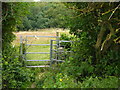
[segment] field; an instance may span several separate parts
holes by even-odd
[[[34,35],[38,36],[36,35],[41,36],[56,36],[56,32],[59,32],[59,35],[63,33],[64,33],[68,34],[69,30],[55,29],[40,29],[42,30],[34,31],[28,31],[18,32],[14,32],[14,33],[16,36],[16,40],[13,41],[13,45],[18,46],[20,45],[20,36],[23,36],[21,37],[26,38],[26,35]],[[50,40],[52,39],[54,40],[57,38],[49,38],[39,37],[41,38],[37,37],[28,37],[27,40],[27,44],[50,44]],[[50,46],[26,46],[26,52],[50,52]],[[50,54],[27,54],[26,56],[26,60],[50,60]],[[28,61],[25,63],[29,66],[32,65],[30,66],[37,65],[46,65],[50,63],[47,61]],[[56,43],[55,41],[54,43]]]

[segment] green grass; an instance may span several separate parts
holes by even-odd
[[[25,37],[27,35],[32,35],[47,36],[54,36],[56,35],[56,31],[62,34],[63,33],[67,33],[68,35],[69,30],[62,31],[64,30],[60,29],[56,29],[52,28],[54,29],[41,29],[37,31],[33,31],[21,32],[14,33],[16,36],[17,37],[15,41],[14,39],[13,45],[19,46],[20,38],[19,36],[21,35]],[[36,37],[38,38],[32,37],[27,38],[28,41],[27,44],[50,44],[50,40],[52,39],[55,40],[55,38],[50,38]],[[49,60],[50,58],[50,54],[27,54],[26,57],[27,60]],[[26,49],[27,47],[27,52],[50,52],[50,46],[27,46]],[[42,65],[49,64],[49,62],[47,61],[27,61],[26,64],[29,65]],[[55,41],[54,44],[56,43]]]
[[[27,58],[25,59],[30,60],[50,60],[50,54],[28,54],[26,56]],[[50,46],[27,46],[26,49],[27,47],[27,52],[48,52],[49,53],[50,51]],[[50,40],[54,38],[40,38],[32,41],[32,39],[35,39],[33,38],[28,38],[29,42],[26,43],[31,44],[29,43],[34,44],[50,44]],[[47,65],[51,62],[48,61],[27,61],[27,65]],[[31,39],[31,43],[30,41]]]

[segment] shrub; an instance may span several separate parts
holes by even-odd
[[[95,42],[90,40],[88,37],[88,34],[85,32],[81,32],[81,36],[78,38],[74,38],[73,41],[79,41],[77,42],[73,42],[75,43],[70,46],[72,52],[73,50],[73,53],[69,55],[70,58],[66,60],[66,61],[70,62],[66,64],[66,68],[69,67],[68,69],[69,69],[68,71],[72,73],[73,70],[73,74],[79,78],[82,76],[82,77],[86,77],[91,75],[102,76],[108,75],[109,76],[118,76],[118,71],[119,61],[120,57],[119,59],[120,52],[119,54],[119,49],[116,50],[115,47],[114,47],[113,51],[111,47],[107,52],[106,50],[106,54],[100,57],[102,58],[99,59],[99,63],[97,63],[95,62],[97,58],[96,58],[95,54],[96,54],[95,50],[93,46],[94,43],[95,45]],[[70,39],[68,35],[63,35],[62,38],[63,39],[69,40]],[[82,74],[80,73],[78,72],[82,72]],[[78,73],[80,74],[77,74]]]
[[[84,80],[82,84],[81,83],[82,88],[118,88],[118,78],[114,76],[110,76],[105,78],[98,77],[92,78],[94,77],[88,77]]]
[[[27,88],[30,84],[30,83],[34,81],[35,80],[34,76],[35,78],[34,72],[31,72],[31,69],[27,68],[22,66],[22,62],[19,60],[19,56],[17,55],[20,55],[16,52],[17,48],[14,48],[12,47],[6,50],[10,51],[8,53],[6,51],[6,54],[3,54],[3,59],[2,57],[3,65],[3,74],[2,72],[3,76],[2,75],[3,83],[3,88]],[[7,57],[6,55],[7,54]]]
[[[64,73],[58,73],[55,75],[54,75],[50,72],[46,73],[47,77],[45,78],[44,83],[42,87],[45,88],[76,88],[77,85],[74,81],[74,79]],[[54,73],[54,72],[53,71],[53,73]]]
[[[74,37],[74,36],[66,34],[61,34],[60,39],[61,40],[72,41]],[[70,50],[71,48],[71,42],[62,42],[61,41],[60,46],[64,46],[65,49]]]
[[[76,77],[73,77],[76,75],[72,74],[73,75],[68,74],[69,72],[67,68],[68,68],[72,69],[70,67],[66,67],[65,64],[61,64],[63,65],[60,65],[60,67],[54,67],[43,73],[42,72],[40,76],[39,74],[39,78],[41,78],[36,82],[37,84],[37,88],[118,88],[118,78],[114,76],[99,77],[95,76],[94,77],[92,76],[88,77],[90,76],[86,77],[80,77],[82,78],[81,80],[83,81],[76,81]],[[74,73],[72,70],[71,73],[73,73],[77,74],[77,73],[74,69]],[[90,67],[85,67],[88,68]]]

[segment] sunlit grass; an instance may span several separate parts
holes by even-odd
[[[50,53],[50,46],[29,46],[25,47],[27,48],[26,52],[46,52]],[[30,60],[50,60],[50,54],[27,54],[26,56],[27,58],[25,59]],[[40,38],[36,40],[34,40],[31,38],[27,39],[31,41],[33,40],[33,42],[31,44],[50,44],[50,40],[53,39],[55,40],[55,38]],[[47,61],[30,61],[26,63],[29,65],[31,64],[32,65],[45,65],[51,63]],[[29,43],[30,44],[30,42],[26,42]]]
[[[64,31],[61,29],[41,29],[37,31],[26,31],[14,33],[16,36],[16,40],[14,40],[13,45],[19,46],[20,44],[20,36],[22,35],[24,39],[26,35],[34,35],[38,36],[36,35],[41,36],[56,36],[56,32],[59,32],[60,34],[64,33],[68,34],[69,32],[69,30],[64,30]],[[28,39],[27,44],[50,44],[50,41],[51,39],[54,40],[57,38],[51,38],[35,37],[29,37],[28,36],[27,41]],[[50,52],[50,46],[27,46],[26,48],[26,52]],[[26,56],[26,60],[50,60],[50,54],[27,54]],[[26,64],[28,65],[32,65],[30,66],[35,65],[45,65],[51,63],[47,61],[27,61]],[[54,44],[56,43],[55,41]]]

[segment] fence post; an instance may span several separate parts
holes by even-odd
[[[22,50],[22,44],[23,40],[22,42],[22,36],[20,36],[20,53],[21,57],[23,53]]]
[[[23,63],[23,38],[24,37],[20,36],[20,56],[19,60]]]
[[[57,39],[56,37],[57,42],[57,46],[59,49],[59,32],[56,32]]]
[[[23,65],[21,66],[25,66],[25,61],[26,57],[25,59],[26,55],[25,53],[27,52],[25,52],[26,46],[25,48],[26,44],[25,38],[24,40],[22,36],[20,36],[20,59]]]
[[[57,61],[59,57],[58,53],[59,43],[59,32],[56,32],[56,37],[57,35],[56,41],[57,39],[56,43],[57,45],[56,51],[57,49],[56,55],[56,59]]]
[[[24,57],[23,61],[23,65],[26,66],[26,60],[27,60],[26,56],[26,52],[27,46],[26,48],[27,42],[27,35],[24,40],[23,47],[24,52],[23,53],[23,57]]]
[[[50,65],[51,67],[53,62],[52,57],[52,55],[53,51],[52,53],[53,49],[52,51],[53,47],[52,48],[53,44],[53,40],[50,40],[50,58],[51,62],[50,60]]]
[[[24,58],[26,61],[26,52],[27,46],[26,48],[27,42],[27,37],[26,35],[24,46],[25,51],[24,52]]]

